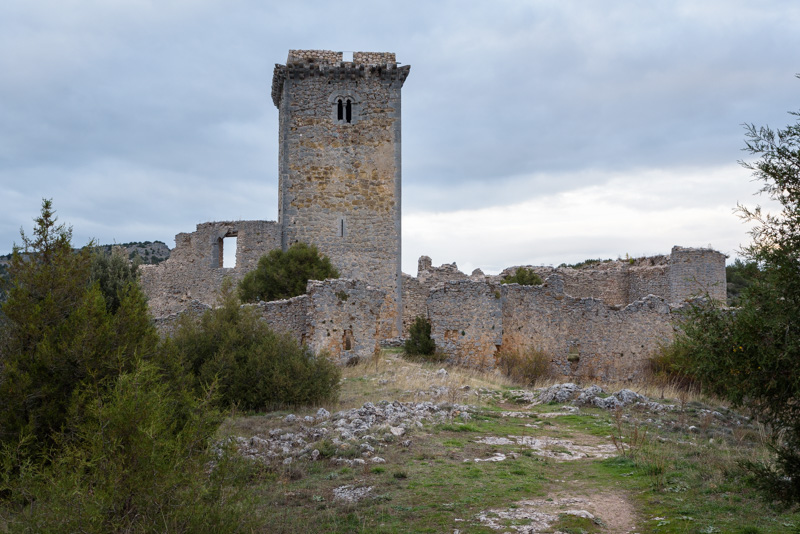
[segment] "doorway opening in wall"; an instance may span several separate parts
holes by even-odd
[[[231,236],[227,236],[222,239],[221,247],[222,265],[223,268],[234,268],[236,265],[237,238],[236,234]]]

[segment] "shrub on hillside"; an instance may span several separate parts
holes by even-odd
[[[339,390],[340,371],[324,354],[316,355],[307,347],[299,344],[290,334],[274,332],[251,306],[240,306],[230,282],[223,285],[221,307],[207,311],[197,320],[188,316],[182,318],[175,333],[169,342],[170,350],[195,378],[198,391],[215,381],[219,391],[219,403],[223,406],[235,405],[248,410],[258,410],[287,405],[310,405],[335,400]]]
[[[670,386],[687,391],[699,390],[700,385],[696,378],[690,371],[693,348],[691,344],[686,342],[685,338],[679,336],[674,342],[660,347],[645,363],[645,371],[654,382],[663,386]]]
[[[294,297],[305,293],[308,280],[322,280],[339,277],[339,273],[333,266],[328,257],[321,255],[315,246],[302,243],[295,243],[285,252],[279,249],[274,250],[259,259],[256,269],[246,274],[238,288],[239,298],[244,302],[269,301]]]
[[[404,348],[406,354],[413,357],[433,357],[436,353],[436,346],[435,342],[431,337],[431,324],[429,320],[422,316],[418,316],[410,327],[409,336],[405,343]]]
[[[522,285],[541,285],[543,282],[540,276],[532,269],[524,267],[519,267],[514,274],[506,277],[500,283],[507,284],[516,283]]]
[[[534,386],[539,382],[548,378],[552,375],[550,358],[546,353],[532,348],[525,350],[503,350],[498,353],[497,360],[498,366],[502,373],[521,385],[528,386]]]

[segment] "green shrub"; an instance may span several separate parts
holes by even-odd
[[[587,259],[581,262],[573,264],[569,264],[563,263],[558,266],[561,268],[565,268],[580,269],[589,267],[604,263],[612,262],[612,259],[602,259],[598,258],[596,259]]]
[[[324,354],[315,355],[306,347],[301,345],[289,334],[274,332],[258,315],[255,309],[249,306],[240,306],[229,281],[223,285],[221,307],[206,312],[198,320],[187,315],[182,317],[174,335],[168,343],[170,351],[178,361],[183,362],[188,372],[196,378],[196,387],[200,390],[216,380],[219,391],[220,406],[236,405],[246,410],[261,410],[280,406],[314,404],[335,400],[339,389],[340,371]]]
[[[256,269],[246,274],[238,288],[239,296],[242,302],[269,301],[294,297],[305,293],[308,280],[324,280],[330,278],[338,278],[339,274],[326,256],[321,255],[315,246],[302,243],[295,243],[285,252],[279,249],[274,250],[259,259]]]
[[[700,386],[698,381],[691,371],[692,365],[692,344],[686,342],[685,338],[679,336],[674,342],[660,347],[646,362],[646,371],[654,381],[662,385],[669,385],[686,391],[699,390]]]
[[[516,283],[522,285],[541,285],[543,282],[540,276],[532,269],[524,267],[519,267],[513,275],[505,277],[500,283],[507,284]]]
[[[499,369],[507,376],[513,380],[525,386],[533,386],[537,383],[548,378],[552,375],[549,356],[545,353],[534,348],[530,348],[526,350],[502,350],[498,353],[497,360]]]
[[[89,281],[98,284],[105,300],[108,310],[114,314],[120,306],[122,295],[128,285],[136,282],[136,274],[139,261],[129,261],[122,248],[115,247],[108,252],[101,248],[96,248],[91,257],[90,276]]]
[[[410,356],[433,356],[436,352],[436,346],[435,342],[431,337],[431,324],[429,320],[422,316],[418,316],[410,327],[409,336],[405,343],[404,349],[406,354]]]
[[[760,270],[757,263],[753,261],[744,262],[737,257],[733,264],[726,266],[727,294],[727,302],[729,306],[739,306],[741,303],[742,292],[754,282],[760,275]]]
[[[3,503],[10,532],[248,532],[248,519],[251,514],[243,495],[234,485],[238,463],[225,451],[215,455],[210,447],[210,440],[220,421],[219,414],[209,407],[210,395],[200,399],[180,396],[164,382],[156,365],[139,361],[130,373],[121,373],[107,392],[99,395],[90,387],[79,392],[87,401],[85,413],[70,433],[60,436],[61,446],[48,465],[38,464],[14,455],[15,451],[7,448],[4,452],[3,475],[9,475],[13,461],[20,465],[18,476],[3,477],[14,498]],[[209,470],[212,460],[216,466]]]

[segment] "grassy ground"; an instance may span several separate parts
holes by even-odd
[[[773,533],[800,532],[800,512],[773,508],[750,490],[739,461],[763,459],[767,455],[759,429],[716,403],[696,396],[678,395],[664,389],[665,402],[678,406],[674,411],[607,411],[586,407],[573,414],[559,405],[516,404],[509,392],[517,387],[499,376],[449,368],[447,377],[436,376],[436,368],[403,360],[395,353],[385,353],[380,359],[345,369],[341,403],[327,407],[331,412],[381,400],[456,402],[481,406],[471,420],[424,425],[405,436],[412,444],[379,443],[374,454],[386,459],[386,464],[344,467],[325,460],[259,467],[247,481],[257,501],[263,532],[353,532],[376,533],[423,532],[508,532]],[[246,436],[260,434],[282,425],[282,413],[232,418],[222,431]],[[334,489],[346,486],[371,489],[366,497],[352,504],[334,499]],[[640,387],[639,392],[658,399],[660,389]],[[434,399],[435,387],[448,386],[447,392]],[[502,457],[503,461],[476,461]],[[584,517],[566,511],[584,511]]]

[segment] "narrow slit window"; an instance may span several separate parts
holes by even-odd
[[[337,236],[340,237],[345,237],[346,233],[346,229],[345,222],[344,218],[340,218],[338,222],[337,229]]]
[[[342,121],[344,118],[343,107],[343,103],[342,99],[338,99],[337,108],[337,116],[339,121]]]
[[[352,119],[352,103],[350,99],[347,99],[346,104],[346,121],[347,123],[351,123]]]

